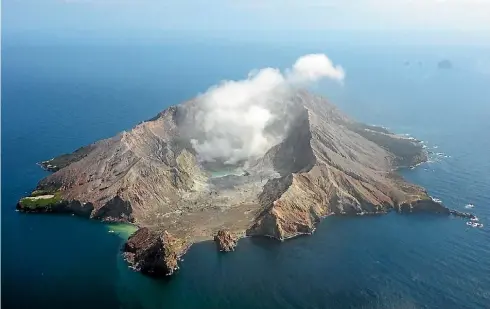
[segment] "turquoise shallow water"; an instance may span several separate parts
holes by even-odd
[[[345,49],[338,46],[310,46],[281,48],[276,46],[203,45],[186,43],[139,47],[95,46],[3,46],[2,59],[2,308],[356,308],[488,308],[490,301],[490,156],[490,76],[482,64],[490,63],[488,50],[447,47],[390,48],[372,47]],[[251,69],[267,65],[286,67],[300,54],[324,51],[345,67],[348,76],[343,86],[327,83],[316,86],[315,91],[324,93],[349,114],[365,122],[387,126],[398,133],[408,133],[427,142],[430,149],[441,154],[432,156],[433,162],[402,172],[406,178],[427,188],[432,196],[442,199],[447,206],[461,210],[469,203],[475,204],[474,212],[486,226],[482,229],[468,228],[462,219],[425,215],[408,216],[393,214],[378,217],[326,218],[311,237],[301,237],[281,243],[266,239],[241,239],[236,253],[220,255],[210,241],[193,246],[185,257],[178,275],[168,280],[153,280],[130,271],[120,256],[120,247],[128,229],[68,216],[48,215],[24,215],[14,211],[16,201],[46,175],[35,163],[131,127],[169,105],[191,97],[223,78],[241,78]],[[452,59],[455,68],[447,71],[436,70],[436,62],[444,58]]]

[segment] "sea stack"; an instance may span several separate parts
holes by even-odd
[[[124,257],[132,268],[145,274],[158,277],[171,275],[179,269],[178,262],[180,257],[186,249],[184,243],[174,238],[167,232],[159,233],[146,228],[142,228],[138,230],[129,238],[124,247],[123,252]]]
[[[237,237],[233,235],[228,231],[223,230],[219,230],[215,236],[214,235],[214,240],[216,243],[219,251],[226,252],[234,251],[237,244]]]

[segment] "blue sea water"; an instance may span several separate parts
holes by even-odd
[[[2,195],[1,202],[2,226],[2,308],[353,308],[357,309],[406,308],[490,308],[490,50],[476,47],[432,46],[372,46],[346,47],[317,44],[308,46],[251,44],[170,42],[165,44],[145,45],[4,45],[2,52]],[[468,203],[476,205],[472,210],[485,226],[482,230],[468,227],[462,219],[429,215],[396,215],[348,218],[329,217],[320,224],[315,234],[280,243],[272,240],[249,238],[240,240],[237,251],[231,254],[219,254],[211,242],[197,244],[186,254],[178,275],[168,280],[152,280],[130,270],[119,255],[124,236],[113,233],[102,223],[62,215],[26,215],[14,211],[17,200],[35,187],[38,180],[47,174],[36,163],[129,128],[170,105],[192,97],[220,80],[242,78],[252,69],[268,66],[286,68],[299,56],[310,52],[325,52],[347,72],[343,85],[327,82],[316,85],[313,90],[324,94],[346,112],[361,121],[385,126],[398,133],[407,133],[425,141],[433,154],[430,162],[415,169],[402,171],[404,177],[427,188],[431,195],[441,199],[449,207],[460,210]],[[448,58],[455,67],[449,70],[437,70],[437,61]]]

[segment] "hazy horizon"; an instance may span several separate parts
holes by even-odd
[[[89,43],[151,43],[169,40],[203,40],[214,39],[249,42],[253,41],[267,43],[325,41],[347,44],[457,44],[490,45],[490,0],[362,0],[346,2],[331,0],[283,1],[272,0],[267,2],[253,1],[190,1],[166,2],[150,0],[47,0],[42,2],[33,0],[3,1],[2,8],[2,32],[4,44]]]

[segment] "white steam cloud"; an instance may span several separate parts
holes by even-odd
[[[249,73],[248,79],[236,81],[225,81],[218,85],[211,88],[199,97],[193,125],[197,132],[199,137],[191,140],[193,146],[202,161],[208,161],[221,160],[225,163],[232,164],[245,160],[261,156],[271,147],[279,142],[289,123],[283,119],[288,116],[284,110],[287,104],[283,100],[288,91],[297,86],[304,86],[324,78],[342,81],[345,76],[344,70],[339,66],[334,66],[331,60],[324,54],[310,54],[298,58],[290,70],[286,70],[283,74],[279,69],[271,68],[266,68]]]
[[[313,82],[323,78],[329,78],[340,81],[344,81],[345,73],[342,67],[338,65],[334,66],[331,60],[324,54],[308,54],[310,55],[303,56],[298,59],[293,66],[292,71],[290,75],[290,81],[303,82]]]

